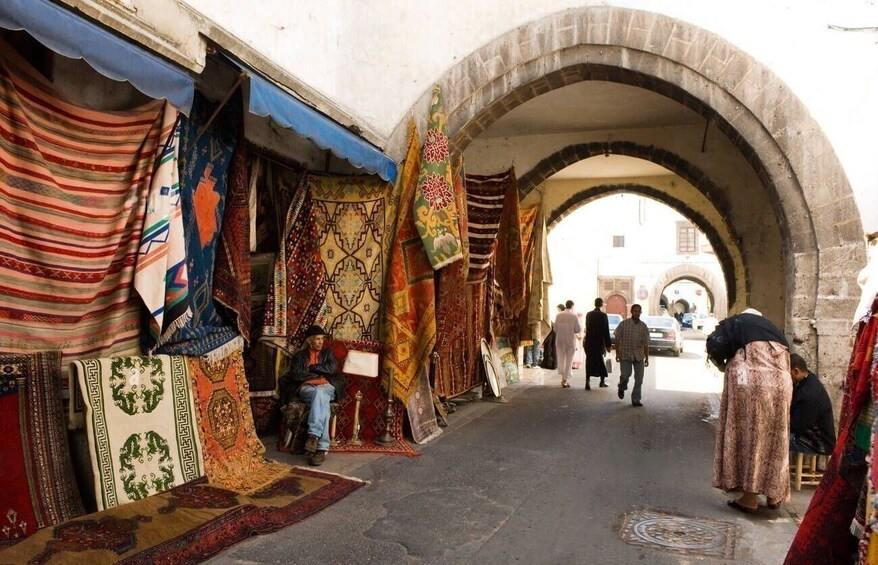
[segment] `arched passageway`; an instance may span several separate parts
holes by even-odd
[[[729,256],[723,263],[731,312],[753,304],[782,326],[796,349],[814,361],[822,377],[839,383],[847,360],[847,328],[857,300],[854,276],[864,260],[861,224],[850,186],[828,141],[803,104],[772,71],[720,37],[685,22],[654,13],[611,7],[593,7],[565,11],[523,25],[475,51],[446,73],[439,82],[445,94],[449,131],[455,149],[466,152],[468,172],[496,172],[514,163],[519,176],[524,205],[542,199],[548,215],[558,206],[545,206],[552,195],[544,189],[546,178],[567,166],[595,154],[628,154],[652,161],[674,172],[709,204],[693,210],[708,219],[703,231],[715,230],[723,240],[715,249]],[[527,120],[509,121],[500,129],[504,116],[566,89],[577,89],[582,83],[647,92],[678,104],[697,117],[665,127],[638,127],[637,123],[611,124],[602,129],[597,122],[576,131],[555,128],[544,132]],[[415,115],[425,115],[430,93],[426,92],[415,108]],[[403,147],[405,123],[400,123],[391,143]],[[659,189],[664,197],[683,199],[674,185]],[[583,98],[584,109],[594,98]]]

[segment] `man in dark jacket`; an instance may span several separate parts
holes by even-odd
[[[329,403],[337,397],[337,393],[341,388],[337,360],[330,349],[324,349],[325,331],[317,325],[310,327],[306,332],[306,346],[292,357],[289,368],[279,379],[281,398],[284,405],[297,396],[310,407],[308,419],[308,437],[305,444],[305,453],[310,455],[309,464],[317,466],[322,464],[330,445],[330,422],[331,416]]]
[[[609,331],[608,317],[601,309],[603,302],[602,298],[596,298],[594,302],[595,308],[586,314],[584,346],[586,358],[586,390],[590,390],[590,376],[596,376],[600,378],[600,387],[607,387],[605,380],[608,375],[604,359],[605,353],[611,350],[612,344]]]
[[[835,444],[835,428],[831,402],[825,388],[816,376],[808,370],[805,360],[797,354],[790,354],[790,368],[794,386],[790,414],[790,451],[816,453],[824,455],[832,454]]]

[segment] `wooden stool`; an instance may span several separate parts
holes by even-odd
[[[283,416],[278,439],[278,450],[295,454],[303,453],[308,434],[307,422],[309,413],[309,406],[296,398],[281,410]],[[330,426],[330,440],[335,443],[336,420],[340,405],[335,401],[329,403],[331,415]]]
[[[795,490],[800,491],[803,485],[810,486],[815,486],[819,484],[822,479],[824,473],[818,469],[817,465],[819,455],[815,453],[791,452],[794,456],[794,463],[790,471],[792,481],[792,485]]]

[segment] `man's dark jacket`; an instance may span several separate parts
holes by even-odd
[[[307,380],[324,377],[335,389],[336,393],[337,400],[343,390],[341,378],[338,374],[338,361],[330,348],[325,348],[320,351],[318,358],[318,363],[309,366],[309,347],[305,347],[294,355],[287,370],[279,379],[279,384],[281,399],[284,405],[295,398],[302,384]]]
[[[823,385],[815,375],[809,372],[807,376],[794,386],[790,414],[790,431],[798,437],[805,440],[812,445],[819,445],[823,448],[818,452],[831,453],[836,439],[831,401]]]
[[[599,355],[603,354],[604,350],[609,350],[612,345],[609,329],[608,318],[606,314],[598,308],[596,308],[586,314],[586,332],[584,340],[584,348],[586,352],[593,352]]]

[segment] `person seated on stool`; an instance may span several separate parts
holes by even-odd
[[[835,432],[832,405],[824,386],[816,376],[808,370],[805,360],[797,354],[790,354],[790,370],[794,387],[790,411],[790,451],[828,455],[832,453],[835,445]]]
[[[330,445],[330,402],[335,399],[341,386],[338,374],[338,363],[330,348],[323,348],[326,335],[324,329],[315,325],[308,328],[305,335],[306,346],[292,357],[289,368],[280,378],[279,383],[282,400],[285,406],[296,395],[309,406],[308,427],[308,436],[304,449],[305,453],[310,456],[309,463],[314,466],[322,465]]]

